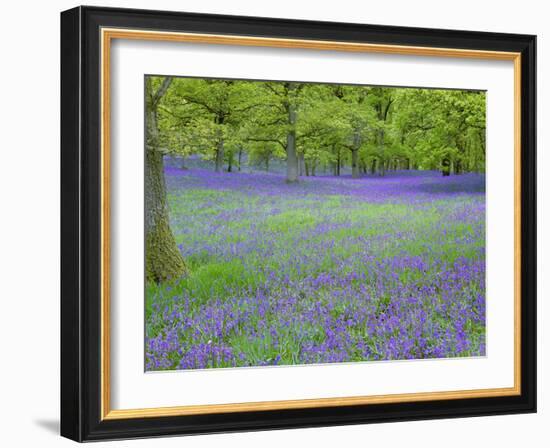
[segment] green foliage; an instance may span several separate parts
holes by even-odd
[[[341,166],[352,166],[354,175],[367,172],[383,174],[390,169],[429,169],[457,173],[472,171],[482,172],[485,168],[485,92],[474,91],[314,84],[301,83],[175,78],[159,108],[160,146],[164,152],[185,157],[196,153],[206,160],[215,161],[218,171],[224,162],[230,171],[237,153],[246,153],[249,164],[269,170],[270,161],[287,159],[287,137],[291,131],[296,136],[296,149],[305,166],[305,175],[314,175],[317,167],[334,167],[334,174],[339,174]],[[160,85],[162,78],[150,77],[152,87]],[[290,119],[289,111],[293,112],[294,120]]]

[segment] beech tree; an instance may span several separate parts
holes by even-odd
[[[159,144],[165,152],[185,158],[194,154],[211,161],[216,171],[241,169],[243,159],[268,171],[274,160],[284,161],[287,182],[294,183],[302,176],[315,175],[317,171],[331,169],[333,175],[340,175],[347,168],[354,179],[370,173],[382,176],[393,170],[439,170],[445,175],[485,170],[485,92],[304,83],[294,82],[252,81],[175,78],[158,106]],[[162,78],[153,77],[159,85]]]
[[[146,248],[146,277],[148,281],[160,282],[175,279],[183,275],[186,270],[186,266],[177,246],[169,224],[168,208],[167,204],[161,138],[158,125],[158,110],[161,102],[172,82],[172,78],[168,77],[162,79],[147,77],[145,86],[146,112],[145,172],[145,226]]]

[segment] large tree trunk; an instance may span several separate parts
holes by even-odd
[[[287,135],[287,143],[286,147],[287,157],[287,173],[286,181],[289,183],[293,183],[298,182],[298,161],[296,153],[295,142],[295,131],[289,131]]]
[[[163,156],[159,149],[159,134],[157,120],[158,105],[170,84],[172,78],[166,78],[157,92],[152,92],[149,79],[147,83],[147,113],[145,163],[145,216],[146,262],[146,280],[160,282],[177,278],[183,275],[187,269],[180,253],[169,225],[169,220],[163,162]]]

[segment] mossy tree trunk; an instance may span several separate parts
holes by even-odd
[[[185,273],[186,267],[183,259],[178,249],[173,235],[169,225],[169,220],[163,162],[163,156],[160,149],[158,122],[158,107],[161,100],[170,86],[171,78],[165,78],[159,88],[154,92],[150,77],[146,79],[146,137],[145,160],[145,222],[146,266],[146,280],[159,283],[163,281],[176,279]]]

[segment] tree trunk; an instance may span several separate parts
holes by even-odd
[[[452,169],[452,163],[448,158],[444,158],[441,163],[441,171],[443,176],[449,176]]]
[[[147,94],[147,112],[145,162],[145,211],[146,279],[158,283],[164,281],[178,278],[186,272],[186,266],[180,253],[169,225],[168,207],[166,197],[166,191],[163,162],[163,156],[159,149],[159,133],[157,119],[158,104],[170,85],[171,78],[166,78],[157,92],[152,92],[150,81],[146,84]]]
[[[378,153],[382,158],[379,162],[379,171],[381,176],[384,176],[387,167],[387,163],[384,159],[384,146],[385,134],[383,129],[379,129],[377,135]]]
[[[350,148],[351,152],[352,177],[353,178],[360,178],[360,173],[359,169],[358,158],[359,150],[361,146],[361,135],[356,131],[353,138],[353,146]]]
[[[310,171],[309,168],[309,164],[306,162],[304,162],[305,174],[308,178],[310,174],[309,171]]]
[[[289,99],[287,103],[288,123],[290,126],[287,135],[286,151],[287,153],[287,173],[286,179],[287,183],[297,183],[299,178],[298,169],[298,159],[296,149],[296,132],[295,128],[296,120],[296,111],[295,106],[293,103],[294,99]],[[289,93],[297,87],[290,82],[287,87]]]
[[[305,165],[305,158],[303,152],[298,154],[299,168],[299,176],[303,176],[305,173],[307,176],[307,169]]]
[[[239,146],[238,157],[238,171],[241,171],[242,151],[243,152],[242,148],[243,147]]]
[[[228,166],[227,170],[228,172],[232,172],[233,162],[234,156],[232,150],[228,155]]]
[[[352,178],[359,178],[360,176],[359,168],[358,163],[358,149],[352,149],[351,152],[351,156],[352,174]]]
[[[462,173],[462,165],[460,161],[458,160],[454,162],[454,174],[456,174],[457,175]]]
[[[380,160],[379,165],[378,163],[379,169],[379,175],[381,176],[385,176],[386,169],[387,165],[387,162],[383,160]]]
[[[269,157],[266,157],[265,162],[265,171],[268,172],[269,172]]]
[[[220,138],[220,139],[218,143],[216,151],[215,164],[215,171],[220,173],[223,169],[224,155],[224,143],[223,138]]]
[[[295,142],[295,131],[290,131],[287,135],[287,176],[286,181],[289,183],[293,183],[298,182],[298,161],[296,153]]]

